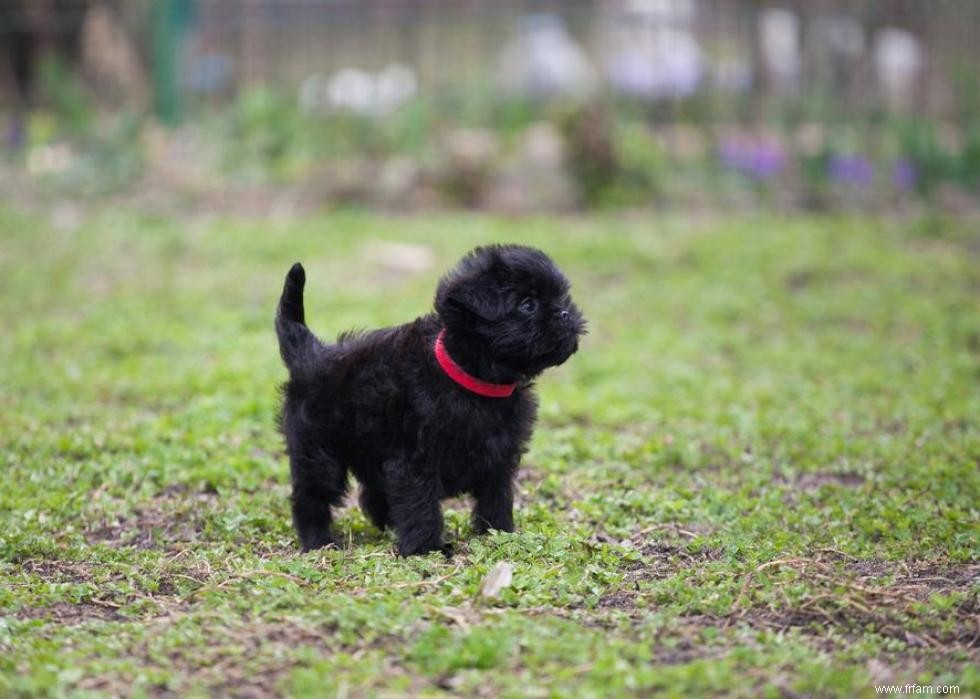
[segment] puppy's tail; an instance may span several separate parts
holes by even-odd
[[[321,348],[321,343],[305,324],[304,314],[303,291],[305,283],[305,271],[300,263],[295,263],[287,274],[278,307],[275,324],[282,360],[293,378],[309,374],[315,365],[316,358]]]

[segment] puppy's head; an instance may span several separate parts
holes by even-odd
[[[548,367],[560,365],[577,350],[579,337],[585,333],[585,322],[569,295],[570,284],[554,263],[541,251],[529,247],[513,245],[496,245],[476,248],[465,256],[441,281],[436,292],[435,308],[449,332],[474,350],[486,353],[485,359],[527,378],[535,376]]]

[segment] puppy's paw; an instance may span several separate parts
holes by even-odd
[[[478,536],[483,536],[495,531],[506,533],[512,533],[516,531],[513,522],[502,522],[495,525],[483,522],[474,522],[474,527]]]
[[[434,552],[439,552],[448,558],[452,556],[453,549],[451,544],[431,543],[405,542],[399,542],[397,546],[397,551],[399,556],[406,557],[416,555],[424,555]]]
[[[512,513],[508,511],[489,515],[483,515],[478,513],[474,513],[472,520],[477,534],[482,536],[492,531],[496,531],[508,533],[513,533],[515,529]]]
[[[303,538],[301,542],[301,549],[302,553],[306,553],[317,550],[330,547],[331,548],[340,549],[331,535],[320,533],[321,534],[311,535]]]

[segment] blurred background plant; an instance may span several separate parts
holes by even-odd
[[[980,189],[979,5],[968,0],[852,2],[670,0],[456,3],[445,0],[156,0],[22,0],[0,8],[0,118],[5,125],[2,166],[8,191],[88,195],[132,192],[142,185],[193,197],[240,190],[289,190],[311,205],[350,203],[387,208],[458,206],[524,211],[647,206],[779,206],[811,209],[929,207],[974,213]]]

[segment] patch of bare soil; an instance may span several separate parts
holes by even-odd
[[[644,530],[634,535],[631,540],[643,556],[642,560],[628,562],[625,566],[625,583],[624,587],[603,597],[598,604],[599,608],[607,609],[634,610],[640,591],[640,583],[644,581],[663,579],[682,571],[720,558],[720,552],[710,548],[689,549],[686,545],[668,539],[640,543],[652,529],[662,530],[668,534],[672,531],[685,532],[679,536],[693,537],[705,531],[696,525],[671,523]]]
[[[906,561],[860,560],[827,550],[812,558],[790,558],[773,560],[745,574],[737,599],[730,613],[721,616],[695,615],[675,619],[653,647],[658,663],[687,662],[727,651],[702,639],[702,630],[747,626],[779,633],[797,632],[824,651],[839,650],[843,641],[869,632],[902,641],[906,648],[888,662],[871,669],[886,677],[895,667],[904,672],[918,660],[937,655],[951,660],[958,653],[980,662],[980,563],[959,564],[946,561]],[[626,562],[624,586],[600,599],[598,610],[620,611],[639,622],[648,615],[643,583],[662,579],[719,558],[720,552],[708,549],[694,550],[671,542],[657,541],[642,546],[643,561]],[[948,609],[929,603],[938,594],[957,599]],[[810,590],[806,597],[790,597],[802,583]],[[794,573],[786,582],[773,582],[772,574],[779,572],[782,581],[788,568]],[[764,588],[767,594],[757,597],[756,590]]]
[[[116,620],[120,618],[116,604],[107,602],[88,601],[90,602],[75,603],[61,602],[39,607],[23,607],[15,612],[14,616],[19,619],[41,619],[61,624],[67,626],[72,626],[94,620]]]
[[[14,617],[25,620],[36,619],[71,626],[94,620],[112,621],[120,618],[118,611],[121,605],[111,600],[88,599],[78,603],[60,602],[38,606],[25,606],[13,612]],[[97,575],[90,565],[82,562],[47,559],[28,559],[17,564],[23,573],[40,578],[48,583],[61,584],[70,584],[91,583],[104,578],[104,575]],[[36,585],[27,578],[23,583],[13,581],[10,585]]]
[[[681,619],[667,631],[658,634],[653,647],[653,657],[658,664],[683,664],[698,660],[723,657],[732,649],[708,640],[703,632],[707,629],[719,627],[720,623],[718,618],[708,615],[691,615]]]
[[[74,625],[93,620],[119,620],[124,617],[118,611],[135,601],[151,602],[155,611],[150,611],[149,616],[166,615],[184,604],[171,577],[164,577],[150,590],[135,591],[123,593],[106,591],[103,586],[107,581],[118,583],[127,580],[127,573],[118,570],[95,567],[87,563],[49,559],[30,559],[17,564],[22,572],[26,574],[22,581],[15,578],[9,584],[13,586],[33,587],[38,583],[32,577],[38,577],[46,583],[62,584],[90,584],[101,590],[97,595],[77,602],[57,602],[45,605],[21,607],[12,614],[19,619],[36,619],[68,625]],[[143,618],[148,618],[145,611]]]
[[[652,542],[643,546],[640,550],[647,559],[646,563],[638,568],[634,567],[635,579],[660,579],[668,577],[684,569],[694,567],[720,558],[720,552],[710,548],[702,548],[690,551],[686,546],[663,542]]]
[[[785,474],[777,474],[774,478],[777,484],[789,486],[793,489],[809,493],[815,492],[826,486],[837,486],[847,488],[860,488],[866,481],[865,477],[860,474],[852,472],[816,472],[814,473],[804,473],[795,475]]]
[[[601,609],[616,609],[628,611],[634,609],[636,602],[636,595],[635,591],[627,590],[619,590],[603,597],[599,602],[597,606]]]
[[[811,491],[818,490],[822,487],[827,485],[838,486],[849,488],[857,488],[863,485],[866,479],[860,474],[849,472],[841,473],[822,473],[806,474],[797,479],[796,485],[806,491]]]
[[[66,561],[51,559],[28,559],[18,564],[23,572],[37,576],[50,583],[81,583],[92,582],[95,578],[91,566],[86,563],[75,561]]]
[[[946,652],[957,650],[977,651],[980,647],[980,564],[916,561],[892,562],[849,559],[842,564],[838,557],[821,559],[797,558],[776,559],[760,566],[746,576],[729,620],[782,631],[792,628],[827,640],[829,628],[845,635],[869,631],[905,642],[910,648],[923,648]],[[806,598],[792,602],[785,594],[783,604],[753,604],[752,591],[764,570],[787,569],[795,571],[793,584],[805,583],[812,591]],[[924,606],[934,595],[955,595],[962,598],[949,609],[931,608]]]
[[[275,695],[278,684],[299,662],[285,659],[291,650],[303,645],[330,646],[328,633],[289,622],[264,623],[253,621],[241,627],[225,630],[229,634],[225,646],[234,652],[215,658],[213,662],[203,664],[198,654],[172,658],[178,667],[184,667],[187,674],[203,681],[213,695],[260,698]]]
[[[206,687],[210,695],[261,698],[280,695],[279,684],[300,662],[290,655],[299,646],[315,646],[320,650],[329,650],[336,643],[333,637],[334,629],[309,626],[290,620],[262,621],[258,619],[242,619],[240,623],[219,628],[209,647],[196,646],[170,651],[165,659],[151,647],[152,641],[143,641],[129,651],[129,655],[147,667],[159,666],[163,661],[174,685],[151,687],[148,694],[157,697],[183,697],[190,686]],[[93,676],[82,680],[76,689],[100,692],[112,695],[132,693],[131,679],[120,673],[105,677]]]
[[[179,545],[200,540],[206,518],[216,505],[216,494],[212,492],[189,492],[183,486],[168,486],[157,496],[136,506],[132,512],[116,519],[104,522],[84,533],[89,544],[101,544],[113,547],[135,547],[139,549],[172,548]]]

